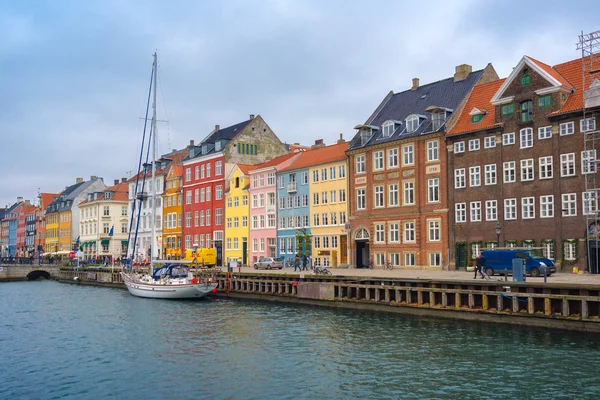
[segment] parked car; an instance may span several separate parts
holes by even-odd
[[[535,254],[534,251],[527,249],[501,249],[496,250],[487,250],[483,251],[483,255],[486,259],[486,264],[484,271],[487,275],[491,276],[497,273],[502,274],[507,272],[512,275],[512,262],[514,258],[525,259],[525,273],[533,277],[538,277],[544,274],[544,266],[548,276],[556,272],[556,268],[553,262],[547,258]]]
[[[277,258],[273,257],[260,257],[258,261],[254,263],[254,269],[264,268],[267,269],[282,269],[284,265],[284,259],[280,257]]]

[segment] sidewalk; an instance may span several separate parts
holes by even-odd
[[[400,278],[409,279],[427,279],[457,281],[473,281],[474,272],[460,271],[413,270],[403,269],[399,268],[392,270],[372,269],[338,269],[330,268],[332,275],[343,276],[370,277]],[[584,274],[557,273],[547,278],[547,283],[568,283],[582,285],[596,285],[600,286],[600,275]],[[284,274],[299,275],[299,273],[293,271],[293,268],[285,268],[281,270],[255,270],[250,267],[243,267],[241,271],[247,273]],[[544,281],[544,277],[534,278],[528,276],[525,281],[540,283]],[[493,279],[504,281],[504,276],[495,275]],[[311,270],[302,272],[306,275],[313,275]],[[512,281],[512,277],[508,275],[508,281]],[[478,281],[482,281],[479,277]]]

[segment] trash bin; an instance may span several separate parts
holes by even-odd
[[[513,281],[518,282],[524,282],[525,280],[525,259],[516,258],[512,260],[512,269]]]

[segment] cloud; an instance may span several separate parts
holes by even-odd
[[[310,143],[319,137],[332,144],[342,132],[348,139],[354,134],[352,127],[365,120],[388,92],[408,89],[414,76],[426,83],[453,75],[455,65],[469,63],[477,70],[492,62],[501,76],[505,76],[525,53],[551,64],[577,57],[574,44],[581,28],[593,29],[593,16],[580,15],[550,2],[542,9],[533,4],[519,4],[519,19],[515,20],[513,2],[435,1],[414,3],[387,1],[203,1],[127,1],[108,0],[101,2],[26,2],[0,5],[0,36],[7,39],[0,42],[0,167],[0,204],[12,203],[17,196],[33,198],[38,190],[59,191],[78,177],[103,176],[107,184],[135,169],[153,50],[159,50],[159,118],[170,121],[159,125],[161,151],[184,147],[192,139],[198,142],[219,123],[222,127],[245,120],[249,114],[261,114],[283,141]]]

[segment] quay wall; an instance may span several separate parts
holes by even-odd
[[[324,277],[311,275],[301,278],[291,275],[240,273],[219,273],[216,297],[224,297],[282,302],[298,304],[370,311],[399,313],[429,317],[521,325],[600,333],[600,285],[579,285],[560,283],[544,283],[485,281],[441,281],[421,279],[377,278],[330,276]],[[59,280],[63,282],[110,287],[125,288],[118,272],[76,270],[66,269],[60,271]]]

